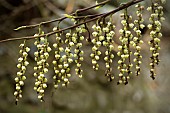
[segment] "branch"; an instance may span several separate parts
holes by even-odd
[[[117,12],[121,10],[129,7],[140,2],[144,1],[146,0],[133,0],[131,1],[126,3],[120,6],[114,10],[111,11],[107,13],[100,14],[100,15],[96,17],[83,22],[72,26],[68,27],[55,31],[47,33],[42,35],[36,36],[29,36],[25,37],[13,38],[2,40],[1,39],[0,43],[5,42],[11,41],[20,40],[26,39],[27,40],[36,38],[49,36],[63,31],[77,27],[86,23],[87,23],[91,22],[100,18],[104,18],[111,14],[115,14]]]
[[[41,25],[52,23],[57,21],[61,21],[67,18],[68,17],[63,17],[56,19],[42,22],[37,24],[25,26],[22,26],[15,29],[13,30],[18,30],[28,28],[32,28],[37,27]],[[79,9],[74,13],[70,14],[70,16],[73,16],[79,13],[81,13],[90,9],[103,5],[110,1],[111,0],[106,0],[106,1],[99,3],[99,4],[88,7],[87,8]]]

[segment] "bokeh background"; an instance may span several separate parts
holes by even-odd
[[[83,78],[81,79],[76,76],[74,70],[72,70],[72,76],[70,80],[71,82],[67,88],[59,88],[58,90],[54,90],[52,84],[52,77],[54,73],[51,65],[48,75],[49,81],[49,87],[46,92],[45,97],[45,102],[41,103],[37,98],[36,92],[32,89],[34,85],[33,68],[35,65],[33,53],[36,49],[33,44],[34,40],[29,40],[28,44],[31,48],[31,52],[29,52],[29,58],[30,64],[27,70],[27,78],[23,92],[23,98],[19,101],[18,105],[15,105],[15,100],[13,94],[15,85],[14,80],[17,70],[16,66],[17,62],[19,48],[18,45],[23,41],[16,41],[0,43],[0,113],[170,113],[170,71],[170,39],[169,41],[170,33],[170,1],[168,0],[164,7],[166,20],[163,24],[162,30],[163,34],[161,44],[160,57],[161,61],[157,68],[157,75],[156,80],[153,81],[149,76],[149,58],[150,54],[147,42],[149,39],[149,33],[147,27],[143,32],[143,37],[144,43],[142,51],[143,57],[142,71],[139,77],[133,75],[128,85],[117,85],[116,80],[109,83],[104,75],[105,66],[103,61],[100,61],[101,66],[99,71],[95,72],[92,69],[91,60],[89,56],[92,47],[93,46],[84,41],[85,60],[83,64],[84,74]],[[95,0],[0,0],[0,40],[16,37],[28,36],[36,33],[38,29],[27,29],[18,31],[14,31],[15,28],[22,25],[36,24],[42,21],[58,18],[66,14],[74,12],[77,8],[84,8],[95,4]],[[130,0],[112,0],[108,4],[98,10],[92,9],[83,14],[95,14],[109,11],[114,9],[121,3]],[[117,27],[117,31],[121,27],[119,13],[115,13],[113,20]],[[46,25],[43,29],[47,32],[52,31],[52,28],[58,24],[56,23]],[[119,58],[116,56],[113,65],[113,73],[116,77],[118,73],[116,66],[116,63]],[[62,28],[72,25],[69,21],[64,21],[61,25]],[[146,18],[145,24],[147,24],[149,13],[144,12],[144,18]],[[51,48],[54,41],[54,37],[50,37],[50,44]],[[141,3],[147,8],[149,1]],[[51,57],[49,58],[49,62],[53,60],[53,55],[51,51]],[[129,12],[136,13],[132,7]],[[115,40],[118,44],[118,35],[116,35]],[[113,53],[116,55],[116,49]],[[75,67],[73,63],[72,67]],[[102,0],[97,1],[101,2]]]

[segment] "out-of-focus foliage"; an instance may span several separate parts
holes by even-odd
[[[145,33],[143,39],[145,43],[142,53],[144,57],[142,67],[142,72],[140,77],[133,76],[129,84],[125,86],[121,85],[117,86],[115,82],[108,82],[104,76],[104,63],[100,61],[101,66],[100,70],[96,72],[93,71],[89,55],[91,50],[91,45],[87,44],[83,50],[87,53],[85,61],[83,65],[84,71],[84,75],[83,79],[78,78],[73,71],[70,85],[66,88],[61,88],[55,91],[52,85],[52,79],[49,83],[49,87],[45,97],[45,102],[41,104],[37,98],[36,92],[33,90],[34,80],[32,67],[36,65],[33,61],[33,52],[35,48],[32,40],[29,41],[29,45],[33,51],[29,55],[30,64],[28,67],[27,79],[24,87],[23,97],[16,107],[13,94],[14,90],[14,78],[16,75],[17,70],[16,66],[19,48],[18,46],[21,41],[9,42],[0,44],[0,113],[71,113],[140,113],[170,113],[170,87],[169,89],[170,81],[169,71],[170,69],[170,55],[169,24],[170,15],[169,10],[170,1],[167,0],[167,2],[164,7],[165,11],[166,20],[163,25],[163,35],[161,46],[161,51],[160,55],[161,62],[157,69],[157,76],[155,81],[151,80],[149,73],[149,52],[147,43],[149,35],[147,29],[143,32]],[[17,37],[29,35],[33,35],[37,30],[33,29],[22,30],[18,32],[13,31],[13,29],[19,26],[38,23],[45,20],[49,20],[63,16],[63,14],[70,13],[79,8],[83,8],[95,4],[96,1],[92,0],[5,0],[0,2],[0,40],[12,37]],[[107,11],[116,7],[122,0],[112,0],[111,2],[98,10],[92,10],[85,13],[89,14],[93,14]],[[119,20],[120,20],[118,13],[113,18],[118,29],[120,26]],[[44,31],[48,31],[53,28],[56,24],[45,25]],[[63,27],[68,26],[72,23],[65,21],[61,26]],[[54,73],[51,68],[49,72],[49,78],[52,78]],[[114,65],[115,75],[118,74],[116,65]],[[54,41],[51,36],[50,42]],[[50,62],[54,57],[50,57]],[[119,58],[115,58],[115,63]],[[144,14],[146,18],[149,15]],[[133,10],[131,7],[132,12],[133,14]]]

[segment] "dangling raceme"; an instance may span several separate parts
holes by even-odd
[[[61,37],[61,33],[56,33],[56,38],[55,36],[56,40],[56,41],[53,45],[53,46],[55,49],[55,59],[53,60],[54,70],[55,75],[53,77],[54,82],[53,85],[54,83],[54,88],[57,89],[59,85],[62,81],[62,76],[64,75],[61,71],[63,67],[63,61],[61,55],[61,54],[64,50],[64,48],[62,46],[64,42],[63,41]],[[54,27],[53,30],[54,31],[58,30],[58,28],[56,27]]]
[[[22,89],[24,85],[24,81],[26,80],[25,71],[26,73],[26,67],[28,66],[29,62],[27,61],[28,53],[30,50],[30,48],[26,46],[26,41],[25,39],[23,44],[22,42],[19,47],[21,48],[19,52],[20,56],[18,59],[19,64],[18,62],[17,67],[19,70],[17,73],[17,76],[15,78],[16,85],[14,95],[16,99],[16,105],[17,103],[18,102],[21,97],[22,99]]]
[[[49,43],[47,39],[47,37],[39,37],[41,38],[37,38],[34,44],[35,44],[38,50],[35,53],[34,51],[35,59],[35,60],[37,64],[34,68],[35,72],[34,73],[34,77],[36,77],[36,79],[34,89],[37,92],[38,96],[38,100],[39,98],[41,102],[45,100],[43,99],[45,90],[47,87],[47,80],[46,73],[48,72],[48,68],[49,64],[47,62],[48,56],[49,58],[49,53],[51,50],[50,46],[49,48]],[[39,33],[41,34],[35,34],[35,36],[41,35],[45,33],[43,32],[43,31]]]
[[[160,39],[162,36],[161,29],[161,25],[162,27],[161,23],[164,19],[163,14],[163,7],[161,6],[162,4],[160,0],[155,0],[154,2],[151,0],[152,4],[152,6],[148,7],[147,10],[151,12],[151,15],[149,19],[150,23],[149,25],[148,23],[148,27],[151,31],[150,32],[150,36],[151,40],[149,42],[151,55],[150,60],[151,60],[150,63],[151,68],[150,71],[151,75],[149,76],[153,79],[155,79],[156,74],[155,71],[155,65],[159,63],[160,62],[159,57],[160,43]]]
[[[123,29],[120,29],[119,31],[121,35],[121,37],[119,39],[121,43],[122,44],[118,46],[119,53],[118,51],[117,55],[118,54],[119,57],[120,55],[120,60],[118,62],[119,65],[118,68],[120,71],[119,75],[119,79],[118,84],[124,83],[126,85],[128,82],[129,77],[130,79],[130,74],[132,74],[131,67],[134,65],[132,65],[130,57],[132,53],[130,49],[130,43],[132,39],[133,36],[130,30],[130,28],[133,28],[134,24],[129,22],[131,21],[129,20],[132,20],[132,16],[128,15],[127,13],[127,9],[125,9],[123,14],[121,14],[121,17],[123,17],[123,20],[121,22],[123,26]]]
[[[114,55],[112,52],[114,48],[113,44],[114,42],[114,40],[113,39],[115,34],[114,30],[115,26],[110,22],[112,21],[110,21],[106,23],[105,27],[103,27],[104,36],[99,36],[99,39],[104,42],[102,42],[103,46],[107,47],[106,48],[104,60],[105,60],[105,64],[106,68],[105,75],[106,76],[108,77],[108,81],[112,81],[114,78],[113,74],[112,73],[112,67],[111,65],[113,61]]]
[[[92,59],[93,68],[94,70],[98,70],[99,69],[99,65],[98,62],[100,58],[101,52],[99,49],[101,47],[102,43],[102,40],[104,39],[101,38],[102,34],[102,30],[101,26],[97,23],[98,24],[94,24],[92,27],[93,31],[94,30],[92,34],[92,35],[94,38],[92,40],[93,45],[92,49],[92,53],[90,55]]]
[[[80,25],[82,26],[76,28],[75,33],[73,33],[72,39],[74,44],[76,47],[74,51],[75,52],[74,55],[76,65],[76,69],[75,70],[77,75],[81,78],[82,78],[82,74],[83,70],[81,68],[82,64],[80,63],[85,59],[83,57],[84,51],[81,49],[83,44],[82,42],[84,39],[84,35],[83,37],[82,33],[86,32],[85,26],[84,25]],[[77,20],[75,24],[79,23],[78,22]]]
[[[145,26],[143,23],[144,20],[142,16],[142,12],[144,8],[144,7],[139,4],[137,4],[136,7],[137,8],[139,9],[136,11],[137,18],[138,19],[134,20],[135,27],[134,28],[135,33],[135,37],[133,37],[133,39],[132,44],[135,49],[134,55],[135,57],[133,60],[135,63],[136,72],[134,73],[138,76],[140,73],[140,69],[141,71],[140,64],[142,63],[141,58],[142,60],[142,55],[140,54],[141,48],[140,44],[141,44],[144,42],[141,40],[142,36],[141,31]]]
[[[70,83],[69,79],[71,76],[70,69],[70,65],[73,61],[73,53],[71,51],[73,45],[71,44],[72,40],[72,35],[71,31],[67,33],[66,32],[66,37],[65,44],[67,44],[67,46],[64,50],[64,55],[61,56],[61,59],[63,63],[63,65],[60,71],[62,75],[61,78],[62,82],[63,80],[62,86],[66,86]]]

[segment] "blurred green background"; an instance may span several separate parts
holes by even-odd
[[[143,39],[145,43],[144,43],[142,51],[143,57],[142,71],[139,77],[133,75],[128,85],[116,85],[116,81],[109,83],[104,75],[105,66],[104,62],[100,62],[101,66],[99,71],[95,72],[92,69],[91,60],[89,56],[91,49],[91,45],[84,41],[84,46],[83,50],[85,51],[85,60],[83,64],[84,74],[83,78],[81,79],[76,76],[74,70],[72,70],[72,76],[70,80],[71,82],[67,88],[60,88],[56,91],[53,89],[52,82],[53,71],[52,66],[48,74],[49,82],[49,87],[46,92],[45,97],[45,102],[41,103],[37,98],[36,92],[32,89],[34,85],[33,68],[35,65],[33,53],[36,49],[33,44],[34,39],[27,42],[32,51],[29,54],[29,58],[30,64],[27,70],[27,78],[23,92],[23,98],[19,101],[18,105],[15,105],[15,100],[13,95],[15,84],[13,79],[15,78],[17,70],[16,66],[17,62],[19,48],[18,45],[23,41],[15,41],[3,43],[0,43],[0,113],[170,113],[170,76],[169,72],[170,68],[170,42],[169,38],[170,34],[170,8],[170,1],[168,0],[164,7],[166,20],[163,24],[162,30],[163,34],[161,45],[160,57],[161,61],[157,68],[157,76],[155,81],[151,80],[149,73],[149,50],[147,42],[149,38],[147,27],[144,31]],[[0,0],[0,40],[15,37],[27,36],[35,34],[38,30],[34,29],[29,29],[17,31],[17,32],[12,29],[22,25],[35,24],[45,20],[49,20],[61,17],[64,14],[73,12],[79,8],[84,8],[95,4],[95,0]],[[95,14],[109,11],[117,7],[124,0],[111,0],[111,2],[98,10],[91,10],[83,14]],[[120,27],[120,20],[119,13],[115,13],[113,20],[117,27],[117,31]],[[50,24],[44,26],[44,31],[51,31],[53,27],[57,25],[57,23]],[[118,72],[116,67],[116,63],[119,58],[115,57],[113,67],[114,75],[117,76]],[[61,25],[62,28],[71,25],[70,21],[64,21]],[[144,18],[148,18],[149,14],[150,13],[144,12]],[[51,36],[50,40],[51,48],[54,40]],[[51,51],[51,57],[49,58],[49,62],[53,60],[53,55]],[[131,13],[135,13],[133,8],[129,9]],[[148,2],[142,2],[147,8]],[[117,34],[115,41],[119,43]],[[147,24],[148,20],[144,23]],[[101,2],[102,0],[97,1]]]

